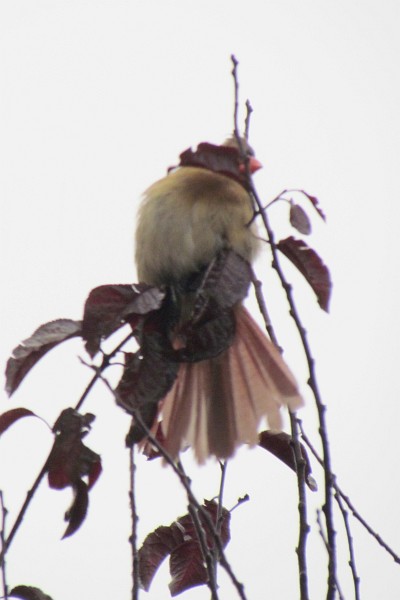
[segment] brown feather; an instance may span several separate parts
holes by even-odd
[[[280,429],[282,425],[280,408],[287,405],[292,411],[298,409],[303,403],[294,378],[278,351],[267,338],[243,306],[238,306],[235,311],[236,317],[236,334],[232,345],[218,357],[196,363],[181,364],[177,380],[163,402],[162,415],[162,426],[166,441],[166,449],[175,457],[187,444],[193,447],[197,459],[201,464],[210,454],[224,459],[232,455],[237,447],[245,443],[255,445],[258,439],[258,431],[261,419],[266,416],[271,429]]]

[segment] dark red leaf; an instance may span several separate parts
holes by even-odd
[[[148,535],[139,551],[139,566],[141,586],[148,591],[157,570],[165,558],[170,554],[170,571],[172,579],[170,586],[171,595],[176,595],[187,589],[207,582],[207,572],[200,546],[197,539],[197,534],[191,515],[187,514],[178,519],[168,527],[158,527],[155,531]],[[219,526],[221,543],[224,548],[230,539],[229,525],[230,521],[230,512],[222,508]],[[205,500],[203,506],[210,515],[214,524],[216,524],[219,512],[218,505],[214,500],[210,501]],[[206,520],[200,512],[199,517],[205,532],[207,543],[210,549],[215,546],[214,537],[210,532]]]
[[[310,285],[317,296],[318,302],[322,309],[328,311],[330,296],[332,287],[329,270],[315,251],[308,246],[304,241],[295,239],[291,236],[278,242],[277,247],[298,269],[302,274]]]
[[[54,489],[62,489],[69,486],[76,486],[82,477],[88,477],[91,488],[97,479],[101,471],[101,461],[100,456],[83,444],[82,439],[87,434],[87,429],[94,417],[90,413],[86,415],[81,415],[72,409],[65,409],[57,421],[54,429],[57,434],[52,451],[48,460],[48,479],[50,487]]]
[[[248,262],[232,250],[222,250],[212,262],[205,273],[196,294],[195,313],[201,309],[202,301],[204,302],[204,298],[211,296],[221,308],[228,308],[232,307],[245,298],[248,292],[252,277],[252,273],[250,265]]]
[[[302,193],[308,198],[320,216],[324,221],[326,220],[326,216],[322,210],[319,206],[319,201],[317,197],[309,194],[303,190],[298,190]]]
[[[102,471],[102,467],[100,457],[98,457],[98,460],[89,463],[88,482],[88,488],[89,490],[93,487],[100,475]]]
[[[217,173],[223,174],[236,180],[240,183],[245,186],[245,179],[240,169],[240,154],[238,149],[234,147],[222,146],[215,145],[205,142],[198,145],[194,152],[190,147],[180,155],[180,161],[179,166],[192,166],[207,169]]]
[[[68,486],[73,488],[74,498],[71,506],[64,517],[68,522],[68,526],[64,534],[63,538],[67,537],[76,532],[86,517],[89,499],[88,495],[89,487],[93,486],[101,471],[100,457],[82,443],[82,439],[87,433],[94,418],[92,414],[81,415],[73,409],[66,409],[61,414],[54,427],[56,438],[47,464],[49,486],[55,489],[61,489]],[[82,480],[87,476],[89,484]]]
[[[311,224],[308,216],[301,206],[297,204],[290,204],[290,221],[291,225],[295,228],[301,233],[308,236],[311,232]]]
[[[229,511],[223,507],[222,507],[219,524],[218,525],[220,532],[220,538],[222,546],[225,547],[230,539],[230,521],[231,515]],[[177,522],[184,531],[186,536],[196,539],[197,535],[190,513],[178,518]],[[217,525],[218,513],[218,503],[214,500],[204,500],[203,508],[208,512],[215,526]],[[208,545],[210,548],[214,546],[214,537],[210,531],[205,517],[199,512],[199,518],[200,520],[206,535]]]
[[[31,337],[23,341],[13,352],[13,356],[8,360],[6,368],[6,391],[10,395],[16,390],[26,375],[30,370],[46,353],[57,345],[71,338],[81,335],[81,322],[68,319],[59,319],[42,325],[35,331]]]
[[[181,347],[176,353],[176,359],[181,362],[194,362],[215,357],[227,348],[232,342],[235,331],[235,318],[231,308],[243,299],[247,294],[251,279],[251,268],[248,262],[232,251],[222,251],[212,262],[198,283],[197,287],[190,291],[195,291],[195,297],[193,303],[193,309],[188,320],[179,327],[179,336]]]
[[[121,284],[117,285],[103,285],[92,290],[87,299],[85,305],[82,329],[87,351],[92,357],[99,351],[101,340],[108,337],[128,321],[132,326],[136,325],[138,316],[147,314],[152,311],[159,309],[165,296],[165,291],[159,288],[142,284]]]
[[[116,389],[117,403],[133,416],[137,410],[146,426],[151,428],[158,409],[158,403],[166,394],[174,383],[179,367],[179,363],[172,359],[173,353],[172,347],[166,335],[162,330],[158,330],[154,326],[154,330],[143,334],[140,353],[126,355],[126,363],[122,377]],[[127,444],[130,445],[143,439],[145,433],[139,423],[135,423],[127,436]]]
[[[260,433],[259,438],[259,445],[263,448],[267,450],[283,462],[294,471],[296,472],[296,465],[291,436],[284,432],[274,432],[266,430]],[[312,475],[311,466],[306,449],[301,443],[300,445],[302,456],[305,463],[305,475],[306,483],[312,491],[316,491],[317,485]]]
[[[218,525],[220,533],[220,537],[221,543],[224,548],[230,540],[230,524],[231,514],[226,508],[222,507],[220,518],[220,521]],[[218,503],[214,500],[204,500],[204,506],[211,516],[214,523],[216,524],[218,516],[218,511],[219,507]],[[203,527],[207,533],[207,528],[206,523],[204,518],[200,514],[200,518],[203,522]],[[208,540],[209,545],[212,546],[214,542],[209,532],[208,531],[208,536],[210,536]]]
[[[10,597],[18,598],[22,600],[53,600],[50,596],[46,594],[38,588],[30,586],[20,585],[13,588],[9,594]]]
[[[163,561],[172,551],[184,541],[183,534],[176,526],[160,526],[146,537],[139,551],[139,575],[141,586],[148,592],[152,581],[156,572]]]
[[[193,323],[189,320],[180,331],[180,337],[183,347],[176,350],[174,353],[175,360],[179,362],[195,362],[216,357],[230,346],[233,340],[235,332],[235,317],[232,309],[222,309],[210,299],[202,314],[201,320],[197,321]]]
[[[169,587],[171,596],[175,596],[190,588],[207,583],[208,577],[207,570],[202,557],[200,546],[197,540],[191,540],[185,542],[173,550],[170,557],[170,573],[172,578]]]
[[[8,411],[0,415],[0,435],[5,431],[14,423],[21,418],[28,416],[32,416],[37,417],[37,415],[31,411],[27,409],[23,408],[17,408]]]
[[[80,480],[73,486],[74,492],[74,497],[72,505],[65,514],[65,520],[68,521],[68,526],[63,536],[63,539],[72,535],[78,530],[85,518],[87,513],[89,499],[88,492],[88,487],[85,482]]]

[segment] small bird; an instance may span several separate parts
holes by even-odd
[[[136,262],[139,281],[156,286],[169,286],[174,292],[182,320],[189,311],[193,295],[186,284],[208,267],[221,251],[232,250],[251,264],[259,249],[260,243],[253,220],[254,212],[246,184],[248,174],[252,174],[262,166],[245,140],[239,145],[233,136],[220,146],[200,144],[197,151],[215,149],[217,162],[181,160],[181,165],[146,190],[139,210],[136,231]],[[181,362],[175,383],[161,402],[161,423],[166,449],[175,459],[186,446],[192,446],[198,463],[203,463],[211,455],[223,460],[233,455],[241,444],[257,445],[260,422],[265,416],[271,429],[282,429],[281,407],[286,406],[293,412],[303,404],[295,379],[279,352],[240,302],[234,307],[235,331],[232,343],[217,356],[193,362]],[[234,168],[226,168],[225,157],[233,161]],[[190,150],[180,156],[194,156]]]

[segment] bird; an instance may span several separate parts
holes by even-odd
[[[148,188],[144,193],[138,213],[135,238],[135,259],[139,281],[151,285],[168,287],[173,293],[179,313],[178,320],[184,320],[193,307],[193,293],[188,284],[204,271],[222,251],[232,251],[251,264],[260,250],[260,242],[254,217],[254,211],[247,181],[261,166],[247,140],[233,136],[220,145],[199,144],[194,154],[190,149],[181,155],[181,164]],[[164,448],[175,460],[183,449],[191,447],[198,463],[203,464],[210,456],[222,461],[232,457],[241,445],[257,445],[260,425],[265,417],[271,430],[282,430],[282,407],[295,411],[304,404],[294,376],[277,349],[240,301],[233,308],[235,330],[231,344],[214,357],[181,363],[174,383],[159,405]]]

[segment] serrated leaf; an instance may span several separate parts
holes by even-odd
[[[332,286],[329,270],[316,252],[307,245],[304,241],[295,239],[291,236],[278,242],[277,247],[297,268],[305,278],[316,294],[319,304],[323,310],[328,311],[330,297]]]
[[[20,419],[28,416],[32,416],[37,417],[37,415],[31,411],[27,409],[23,408],[17,408],[8,411],[0,415],[0,435],[4,433],[10,426]]]
[[[12,357],[8,360],[6,368],[6,391],[11,396],[31,369],[46,353],[59,344],[70,339],[81,335],[81,322],[68,319],[59,319],[42,325],[27,339],[14,349]]]
[[[296,465],[291,436],[284,432],[275,432],[267,430],[260,433],[259,436],[259,446],[265,449],[281,460],[284,463],[296,473]],[[300,446],[302,457],[305,463],[305,477],[307,485],[312,491],[316,491],[317,487],[316,483],[312,475],[311,466],[306,449],[302,443]]]
[[[311,232],[311,223],[306,213],[300,205],[296,204],[290,204],[290,221],[291,225],[301,233],[308,236]]]
[[[38,588],[30,586],[20,585],[13,588],[9,594],[9,596],[23,600],[53,600],[50,596],[45,594],[43,591]]]

